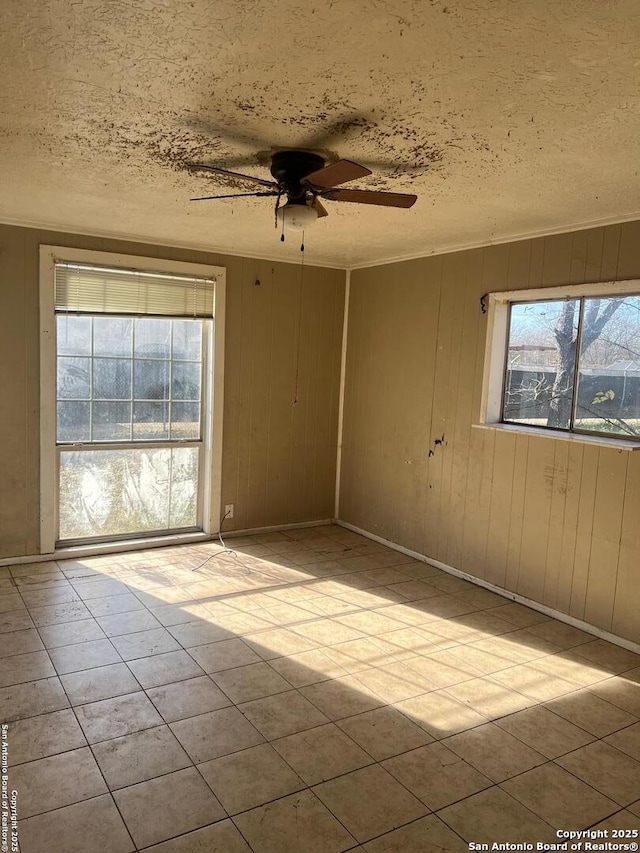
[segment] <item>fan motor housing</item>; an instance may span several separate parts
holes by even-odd
[[[272,157],[270,170],[273,177],[292,199],[304,198],[306,190],[301,184],[301,180],[308,175],[324,167],[326,161],[320,155],[310,152],[293,150],[276,152]]]

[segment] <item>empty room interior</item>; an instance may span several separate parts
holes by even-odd
[[[463,853],[470,850],[637,851],[640,821],[640,10],[634,0],[461,0],[329,2],[25,0],[3,4],[0,146],[0,630],[1,850],[16,853]]]

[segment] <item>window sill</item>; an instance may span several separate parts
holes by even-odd
[[[617,450],[630,451],[640,450],[640,441],[635,441],[597,436],[592,436],[580,433],[567,433],[534,427],[500,423],[485,423],[483,424],[472,424],[472,428],[498,431],[521,435],[540,437],[556,440],[593,445]]]

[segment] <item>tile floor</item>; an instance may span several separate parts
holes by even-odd
[[[466,851],[470,841],[553,841],[557,828],[640,829],[640,657],[333,525],[228,540],[232,553],[212,543],[87,559],[0,567],[0,715],[9,725],[10,786],[18,790],[21,853],[128,853],[137,849],[164,853],[296,853]]]

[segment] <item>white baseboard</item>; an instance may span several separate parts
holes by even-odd
[[[468,581],[497,594],[509,600],[535,610],[594,636],[622,647],[640,655],[640,644],[618,636],[598,627],[580,620],[511,591],[497,586],[489,582],[407,548],[342,520],[336,518],[335,523],[343,527],[415,559],[426,563],[454,576]]]

